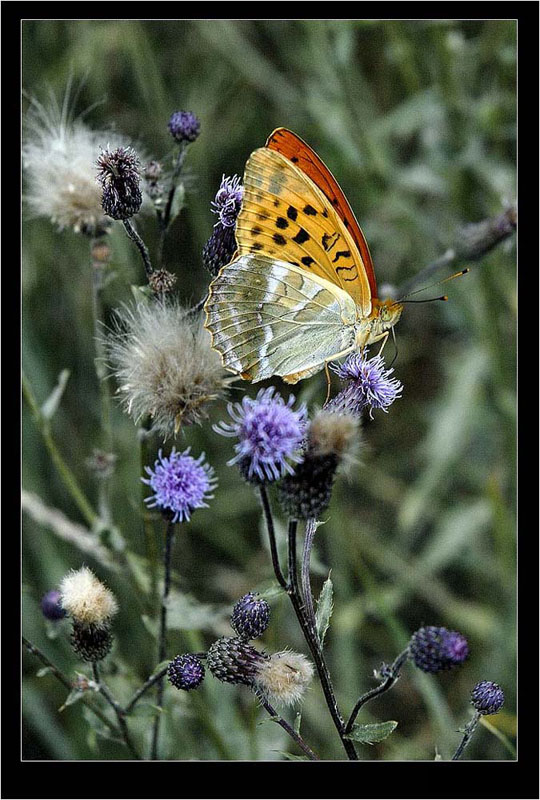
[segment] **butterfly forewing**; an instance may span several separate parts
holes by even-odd
[[[210,297],[206,304],[207,318],[206,325],[212,335],[212,344],[221,354],[225,366],[251,380],[258,381],[277,375],[283,376],[293,382],[303,375],[296,374],[317,371],[326,361],[353,347],[356,310],[353,300],[338,287],[289,263],[265,255],[243,254],[221,270],[220,275],[212,282]]]
[[[282,154],[296,166],[314,182],[324,194],[336,211],[354,240],[361,255],[362,264],[369,282],[372,298],[377,298],[377,285],[372,260],[366,240],[353,212],[341,188],[331,172],[311,147],[293,132],[285,128],[278,128],[271,134],[266,143],[266,147]]]
[[[368,316],[371,310],[371,290],[359,251],[341,219],[320,189],[286,157],[268,148],[260,148],[251,155],[246,166],[244,178],[244,197],[236,228],[238,254],[257,253],[289,263],[335,284],[348,294],[360,308],[362,316]]]

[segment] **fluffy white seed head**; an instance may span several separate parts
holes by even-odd
[[[85,626],[103,627],[118,610],[118,605],[113,594],[94,574],[89,568],[84,566],[77,571],[73,570],[64,577],[60,585],[60,602],[65,611],[79,624]]]
[[[61,106],[52,93],[45,105],[33,98],[26,116],[22,155],[26,182],[24,198],[32,216],[45,216],[61,229],[70,228],[77,232],[91,232],[106,223],[101,204],[101,188],[96,180],[96,160],[104,146],[113,149],[130,143],[114,132],[92,130],[80,119],[74,119],[70,106],[70,93],[69,88]],[[138,151],[142,162],[145,157]]]
[[[315,456],[335,456],[339,462],[349,463],[355,459],[360,443],[360,423],[358,418],[349,414],[337,413],[321,410],[314,416],[309,429],[309,445],[312,452]]]
[[[312,664],[304,655],[287,651],[272,654],[260,667],[256,679],[256,685],[264,694],[271,704],[282,705],[292,705],[298,702],[303,696],[305,691],[313,676],[314,670]]]
[[[211,336],[204,327],[201,314],[189,314],[175,301],[161,303],[155,301],[117,310],[115,327],[106,338],[109,365],[119,384],[118,393],[125,408],[136,423],[148,414],[152,419],[154,428],[165,438],[178,432],[181,426],[199,422],[207,416],[208,405],[223,394],[233,378],[225,372],[219,354],[211,348]]]

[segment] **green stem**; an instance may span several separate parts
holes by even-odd
[[[175,523],[168,521],[166,532],[166,537],[164,553],[164,585],[161,608],[158,659],[158,663],[162,662],[166,657],[167,645],[167,604],[171,580],[171,559],[175,528]],[[151,760],[157,760],[157,751],[160,722],[160,715],[157,715],[154,720],[151,750]],[[157,685],[157,704],[160,708],[163,702],[164,690],[164,679],[162,676]]]
[[[310,561],[315,532],[317,527],[317,523],[315,519],[309,518],[306,523],[304,544],[302,557],[301,578],[301,583],[306,613],[306,616],[316,631],[316,623],[310,579]]]
[[[51,433],[50,426],[47,420],[43,417],[29,382],[23,373],[22,380],[23,392],[25,399],[28,404],[40,433],[51,458],[69,493],[89,526],[93,528],[99,518],[84,494],[71,470],[66,463],[57,448]]]
[[[106,685],[101,680],[97,661],[92,663],[94,679],[99,691],[111,706],[115,712],[124,742],[126,746],[134,758],[140,761],[140,756],[135,748],[131,739],[125,718],[125,711],[118,703]]]
[[[467,725],[461,742],[456,751],[452,757],[452,760],[459,760],[466,747],[469,743],[481,717],[480,713],[476,711],[473,717]]]
[[[388,670],[384,680],[379,686],[372,689],[361,696],[355,705],[347,723],[345,730],[346,735],[350,733],[357,716],[360,710],[366,703],[389,690],[395,684],[399,678],[401,668],[409,656],[409,648],[407,647],[395,660]]]
[[[281,717],[267,701],[262,693],[255,691],[255,692],[261,703],[271,717],[273,721],[280,725],[297,744],[300,748],[308,757],[312,761],[316,761],[320,759],[303,739],[292,727],[285,719]]]

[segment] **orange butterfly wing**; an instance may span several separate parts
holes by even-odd
[[[330,202],[346,227],[358,248],[369,283],[372,299],[377,298],[377,287],[373,264],[367,243],[354,214],[343,192],[331,172],[313,150],[299,137],[291,131],[285,128],[277,128],[267,140],[266,145],[269,149],[277,151],[293,163],[317,185]]]

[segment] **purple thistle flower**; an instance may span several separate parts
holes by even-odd
[[[294,470],[289,462],[298,463],[302,462],[302,456],[299,452],[305,435],[307,422],[307,409],[303,403],[296,411],[292,407],[296,399],[291,395],[286,404],[279,394],[274,396],[274,386],[259,391],[255,399],[244,397],[241,403],[228,404],[228,411],[233,423],[222,422],[214,427],[215,432],[225,436],[238,437],[239,441],[235,446],[236,456],[228,462],[229,465],[240,462],[240,468],[249,482],[269,482],[277,480],[287,473],[292,474]]]
[[[57,590],[49,590],[41,599],[41,603],[40,603],[42,612],[45,618],[54,621],[60,620],[66,616],[66,612],[60,602],[61,593]]]
[[[217,484],[212,467],[203,462],[205,457],[204,452],[197,460],[189,455],[190,447],[181,453],[176,452],[174,446],[169,457],[163,457],[161,448],[153,470],[148,467],[144,467],[150,478],[141,478],[143,483],[150,485],[155,494],[145,499],[150,508],[156,507],[173,514],[171,521],[176,522],[189,521],[192,511],[198,508],[208,507],[205,501],[214,496],[208,493],[214,489]]]
[[[458,666],[466,660],[469,654],[467,639],[457,631],[449,631],[443,627],[427,626],[421,628],[413,634],[410,644],[410,654],[416,666],[426,673],[435,673]]]
[[[177,142],[194,142],[200,133],[200,121],[194,113],[189,111],[176,111],[171,116],[168,123],[168,128],[170,133]]]
[[[240,208],[244,193],[244,189],[240,182],[241,178],[236,175],[227,178],[223,175],[220,187],[214,199],[211,203],[213,213],[219,214],[219,221],[216,225],[220,224],[227,228],[234,227]]]
[[[480,681],[474,688],[471,694],[471,701],[475,709],[482,715],[488,715],[498,713],[502,707],[505,699],[504,692],[498,684],[490,681]]]
[[[397,398],[401,397],[402,385],[399,380],[390,377],[394,370],[385,368],[384,359],[379,355],[367,360],[367,351],[365,350],[352,354],[343,365],[332,365],[332,369],[342,381],[347,381],[345,388],[323,408],[327,410],[342,413],[350,413],[359,416],[365,407],[369,407],[371,418],[373,409],[377,408],[387,412],[389,407]]]
[[[176,688],[188,691],[198,688],[204,679],[205,675],[205,669],[199,658],[192,654],[185,654],[183,655],[177,655],[169,664],[167,670],[168,681]]]
[[[269,606],[266,600],[252,592],[245,594],[235,605],[231,617],[231,626],[240,638],[250,639],[254,639],[258,637],[265,631],[269,624],[270,610]]]

